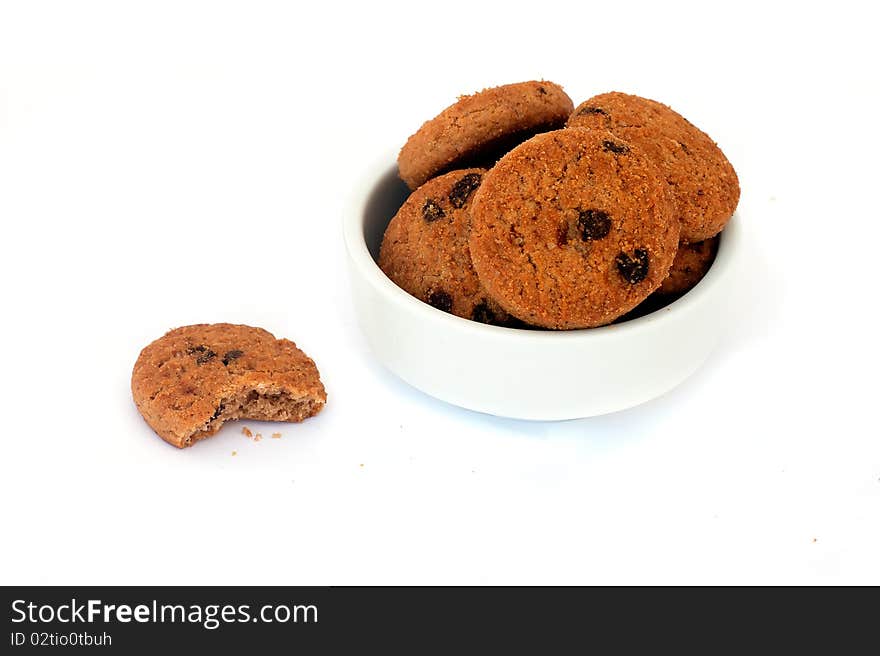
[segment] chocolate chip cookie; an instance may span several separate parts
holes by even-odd
[[[504,324],[510,317],[491,298],[480,283],[472,266],[468,242],[470,223],[469,211],[474,192],[479,188],[485,171],[473,168],[451,172],[432,179],[411,194],[387,227],[380,250],[379,265],[389,278],[408,293],[440,310],[483,323]]]
[[[665,295],[685,293],[695,286],[704,276],[714,260],[718,248],[719,236],[704,241],[681,245],[674,259],[667,278],[663,281],[656,293]]]
[[[661,284],[666,276],[677,249],[680,226],[666,180],[655,164],[640,148],[604,130],[569,128],[537,135],[508,153],[485,175],[471,207],[470,253],[480,281],[492,297],[509,313],[529,324],[555,329],[584,328],[607,324],[636,306]]]
[[[721,231],[736,209],[740,193],[737,175],[724,154],[711,138],[669,107],[656,101],[618,92],[612,92],[595,96],[578,106],[566,124],[570,127],[603,129],[640,148],[658,164],[673,191],[681,224],[681,239],[685,242],[696,242],[708,239]]]
[[[242,418],[254,420],[296,422],[319,413],[326,401],[326,394],[314,362],[287,339],[277,339],[265,329],[221,323],[186,326],[172,330],[143,349],[133,368],[131,383],[132,394],[139,412],[158,435],[175,447],[184,448],[215,433],[227,421]]]
[[[530,81],[486,89],[473,95],[460,97],[458,101],[427,122],[411,136],[401,150],[398,158],[399,176],[411,189],[415,189],[434,176],[452,169],[479,166],[489,166],[510,149],[536,133],[563,127],[573,108],[571,100],[559,85],[544,81]]]

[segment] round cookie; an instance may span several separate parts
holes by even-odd
[[[556,329],[584,328],[607,324],[636,306],[661,284],[673,260],[678,243],[679,225],[665,179],[651,160],[638,149],[607,132],[572,128],[538,135],[507,154],[485,176],[471,208],[470,250],[476,271],[485,288],[506,311],[529,324]]]
[[[563,127],[573,108],[572,101],[559,85],[544,81],[530,81],[486,89],[473,95],[460,97],[458,101],[424,124],[408,140],[398,155],[399,177],[412,189],[416,189],[429,179],[450,169],[477,166],[490,166],[507,151],[534,134]]]
[[[489,296],[480,283],[472,266],[468,242],[470,223],[469,211],[474,193],[481,183],[484,169],[467,169],[451,172],[430,180],[410,195],[387,227],[380,250],[379,265],[389,278],[408,293],[438,309],[469,319],[492,324],[504,324],[509,317]]]
[[[671,266],[668,277],[665,279],[656,293],[665,295],[674,294],[682,294],[690,290],[702,279],[714,260],[718,248],[719,236],[707,240],[686,244],[681,244]]]
[[[740,190],[737,176],[729,161],[711,138],[669,107],[655,101],[618,92],[612,92],[596,96],[579,105],[567,123],[568,127],[607,129],[621,139],[639,147],[660,166],[673,190],[681,224],[681,238],[685,243],[706,240],[721,231],[734,212],[739,200]]]
[[[132,395],[140,413],[158,435],[175,447],[184,448],[215,433],[226,421],[242,418],[255,420],[298,422],[319,412],[326,402],[326,394],[314,362],[289,340],[276,338],[265,330],[248,326],[221,323],[186,326],[169,332],[143,349],[133,368],[131,383]]]

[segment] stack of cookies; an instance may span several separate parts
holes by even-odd
[[[739,197],[738,179],[732,166],[711,138],[664,104],[616,91],[596,96],[576,107],[558,84],[534,81],[493,88],[463,98],[426,123],[407,142],[398,156],[399,176],[413,191],[387,227],[380,252],[379,267],[402,289],[438,309],[475,321],[506,326],[570,329],[602,326],[641,308],[654,308],[678,297],[699,282],[714,258],[719,234],[735,210]]]

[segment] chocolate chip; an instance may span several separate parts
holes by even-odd
[[[679,142],[679,144],[683,151],[687,154],[689,154],[689,150],[687,146],[683,143]]]
[[[563,247],[567,245],[568,241],[568,236],[569,226],[567,222],[560,222],[557,227],[556,238],[556,242],[558,247]]]
[[[632,257],[626,253],[622,252],[616,256],[615,260],[618,271],[629,283],[634,284],[641,282],[647,277],[649,269],[649,261],[647,249],[636,249]]]
[[[436,308],[445,312],[451,312],[453,301],[452,297],[441,289],[430,293],[427,299],[428,304]]]
[[[422,210],[423,217],[426,222],[432,222],[444,217],[445,213],[441,206],[435,201],[431,199],[427,199],[424,204]]]
[[[225,408],[224,404],[221,403],[216,410],[209,420],[209,422],[213,421],[218,418]]]
[[[201,354],[196,360],[197,364],[204,364],[209,362],[214,359],[218,355],[212,350],[207,350]]]
[[[481,182],[481,175],[477,173],[469,173],[464,176],[458,181],[454,185],[449,195],[449,199],[453,206],[458,209],[462,208],[465,204],[474,190],[478,188]]]
[[[601,210],[591,209],[585,210],[578,210],[579,216],[577,223],[582,239],[586,241],[602,239],[609,234],[611,227],[611,220],[609,214]]]
[[[508,240],[510,243],[520,247],[522,247],[524,243],[524,240],[522,236],[516,229],[515,225],[511,224],[509,227]]]
[[[472,320],[486,324],[491,324],[495,323],[496,319],[495,313],[490,308],[486,300],[484,300],[475,306],[472,312]]]
[[[198,352],[202,353],[206,351],[206,347],[203,345],[196,346],[187,348],[187,354],[192,355]]]
[[[617,154],[629,153],[629,147],[623,144],[616,143],[610,140],[603,140],[603,150]]]
[[[542,86],[539,86],[537,90],[542,95],[546,95],[547,93],[546,89]]]
[[[586,106],[577,112],[578,115],[583,115],[598,114],[607,116],[609,114],[603,109],[598,107]]]
[[[227,352],[224,356],[222,361],[224,366],[228,366],[229,362],[242,356],[243,355],[243,351],[235,349],[237,350],[232,350]]]

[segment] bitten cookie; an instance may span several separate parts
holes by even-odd
[[[134,366],[131,382],[132,395],[140,413],[158,435],[175,447],[184,448],[215,433],[227,421],[242,418],[255,420],[298,422],[319,412],[326,402],[326,394],[314,362],[289,340],[277,338],[261,328],[221,323],[192,325],[172,330],[143,349]]]
[[[415,189],[434,176],[452,169],[477,166],[488,167],[511,148],[537,133],[563,127],[573,108],[571,100],[559,85],[543,81],[530,81],[486,89],[473,95],[460,97],[458,101],[427,122],[411,136],[401,150],[398,158],[399,176],[411,189]]]
[[[380,250],[379,265],[389,278],[408,293],[438,309],[469,319],[492,324],[505,323],[509,317],[489,296],[480,283],[472,265],[468,242],[470,223],[469,211],[473,195],[480,185],[485,170],[479,169],[466,169],[448,173],[432,179],[411,194],[387,227]]]
[[[718,236],[704,241],[680,245],[669,272],[668,276],[662,283],[656,293],[665,295],[674,294],[683,294],[695,286],[704,276],[710,267],[716,255],[719,240]]]
[[[618,92],[612,92],[595,96],[578,106],[567,123],[568,127],[607,129],[618,137],[640,148],[660,166],[674,194],[681,223],[681,238],[685,243],[706,240],[721,231],[734,212],[739,200],[740,190],[737,176],[729,161],[711,138],[669,107],[656,101]]]
[[[557,329],[593,327],[609,323],[637,305],[662,283],[675,256],[680,231],[667,183],[653,162],[638,148],[605,131],[570,128],[538,135],[508,153],[485,176],[471,208],[472,222],[469,243],[474,266],[486,290],[510,314],[530,324]]]

